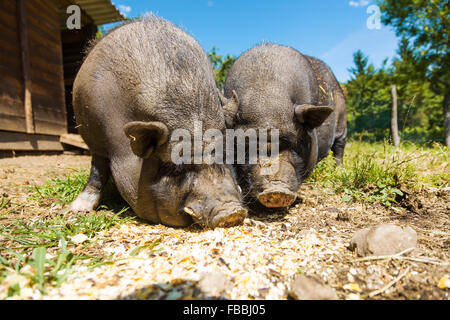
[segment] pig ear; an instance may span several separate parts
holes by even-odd
[[[234,121],[238,108],[239,104],[239,100],[236,92],[233,89],[231,98],[228,98],[224,97],[219,91],[219,95],[223,108],[223,110],[225,118],[226,126],[229,128],[233,127]]]
[[[134,121],[126,124],[123,129],[126,135],[130,140],[131,150],[132,148],[133,153],[142,158],[147,158],[155,151],[157,147],[167,142],[169,134],[169,130],[165,124],[161,122],[148,122]]]
[[[320,106],[301,104],[303,105],[294,105],[294,112],[298,122],[306,125],[311,128],[319,127],[334,110],[334,108],[330,106]]]

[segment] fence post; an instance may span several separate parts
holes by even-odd
[[[398,131],[398,127],[397,106],[397,92],[396,85],[391,85],[392,104],[391,107],[391,134],[392,142],[395,147],[398,147],[400,143],[400,139]]]

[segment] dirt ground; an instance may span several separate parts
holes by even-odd
[[[287,299],[289,286],[294,275],[298,273],[316,276],[334,289],[340,299],[449,299],[449,289],[438,285],[443,278],[449,275],[450,193],[424,190],[408,194],[401,203],[390,208],[359,202],[350,203],[342,201],[341,196],[315,185],[301,186],[298,201],[288,210],[270,211],[254,208],[244,225],[226,229],[205,230],[193,227],[180,229],[148,224],[144,221],[130,222],[100,233],[93,244],[73,246],[73,250],[100,253],[116,261],[91,270],[82,265],[75,265],[73,274],[58,288],[50,288],[43,298],[37,290],[22,290],[20,299],[174,299],[195,297],[194,284],[203,272],[218,270],[226,275],[230,284],[223,297],[229,299]],[[64,176],[73,170],[88,169],[90,165],[90,156],[56,155],[52,156],[24,156],[0,159],[0,193],[8,197],[14,204],[14,210],[7,215],[0,215],[0,225],[15,219],[34,220],[56,214],[64,209],[51,201],[36,203],[27,199],[31,192],[25,186],[42,185],[47,179]],[[396,258],[361,260],[348,248],[352,235],[358,230],[381,223],[388,223],[412,227],[418,234],[418,249]],[[161,242],[152,250],[142,250],[136,255],[129,254],[137,247],[159,240]],[[0,283],[0,294],[7,289]]]

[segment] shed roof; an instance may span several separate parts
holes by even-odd
[[[81,9],[88,15],[89,15],[96,25],[98,25],[124,20],[125,18],[114,5],[110,0],[72,0],[73,3],[80,6]]]

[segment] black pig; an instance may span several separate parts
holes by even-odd
[[[212,129],[225,130],[225,119],[219,94],[217,90],[211,65],[205,53],[195,40],[173,24],[161,18],[151,15],[142,20],[121,26],[103,38],[91,49],[74,82],[73,104],[80,133],[93,154],[90,177],[85,187],[71,206],[72,211],[90,211],[98,205],[101,191],[111,174],[120,193],[138,216],[153,222],[173,226],[187,226],[194,221],[210,227],[235,225],[242,222],[248,212],[241,206],[241,196],[230,167],[223,164],[189,164],[175,165],[170,156],[175,143],[170,138],[174,129],[184,129],[193,134],[194,121],[201,121],[203,130]]]
[[[242,185],[251,198],[256,199],[266,207],[286,207],[293,203],[300,185],[310,174],[317,163],[328,154],[332,149],[337,162],[341,165],[347,136],[346,105],[342,89],[329,68],[322,62],[314,58],[306,56],[289,47],[268,43],[264,43],[253,48],[242,54],[235,62],[228,73],[224,89],[224,95],[237,101],[234,107],[237,111],[233,124],[234,128],[245,129],[279,129],[279,155],[278,159],[279,169],[276,173],[268,175],[261,174],[261,164],[253,165],[237,165],[237,171]]]

